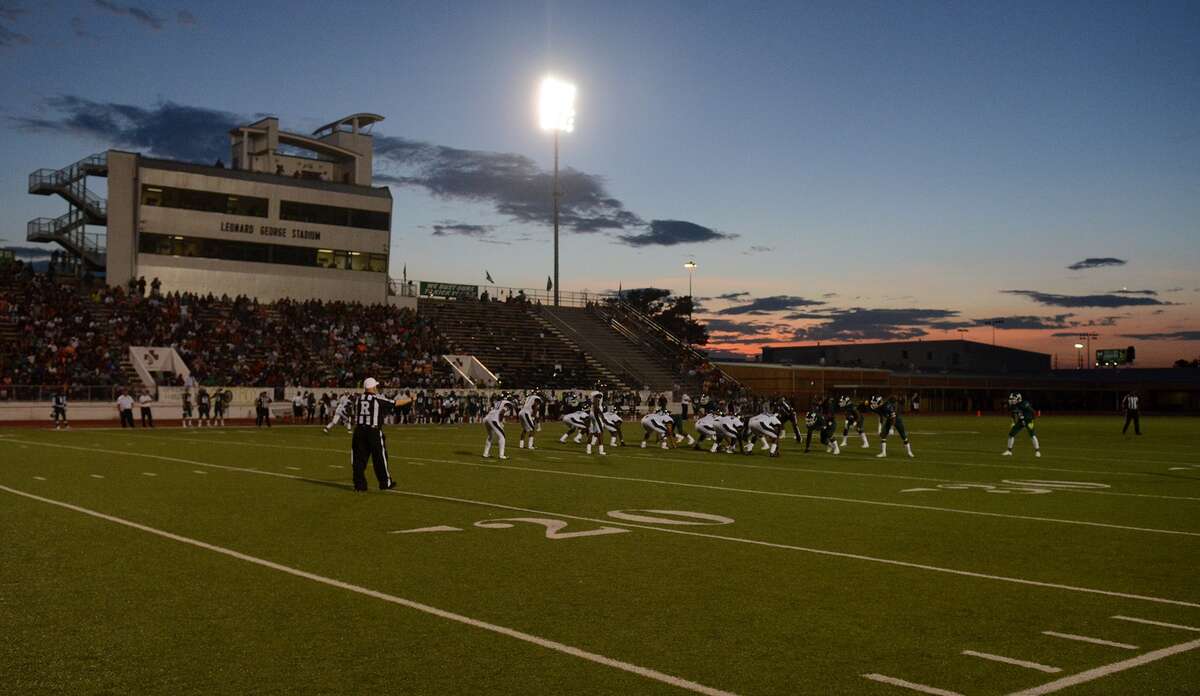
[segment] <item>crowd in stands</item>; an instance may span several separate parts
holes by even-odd
[[[95,311],[95,304],[75,286],[57,284],[50,276],[35,273],[26,265],[16,262],[0,268],[0,324],[7,329],[0,344],[0,385],[58,385],[67,384],[112,385],[123,381],[121,362],[127,348],[113,337]]]

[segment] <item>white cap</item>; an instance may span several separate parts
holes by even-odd
[[[369,377],[364,380],[363,385],[363,389],[371,389],[377,387],[379,383],[376,379]]]

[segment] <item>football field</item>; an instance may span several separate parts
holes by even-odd
[[[1045,457],[1035,459],[1023,434],[1012,458],[1002,457],[1008,419],[924,416],[907,420],[916,458],[908,459],[894,436],[886,459],[879,459],[872,418],[869,450],[852,438],[840,457],[785,441],[781,458],[637,448],[641,427],[626,423],[629,445],[589,458],[577,444],[559,444],[560,425],[547,424],[533,452],[516,448],[517,427],[509,423],[508,461],[481,458],[483,427],[405,426],[386,429],[396,490],[351,491],[348,434],[311,428],[0,430],[0,693],[341,694],[671,694],[1195,694],[1200,678],[1200,420],[1146,418],[1144,437],[1121,436],[1119,418],[1042,418],[1037,425]]]

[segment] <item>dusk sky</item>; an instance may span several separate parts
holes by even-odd
[[[376,182],[390,184],[394,197],[391,272],[408,278],[484,284],[485,269],[503,286],[542,288],[551,269],[549,173],[553,140],[536,125],[535,94],[540,77],[551,72],[578,85],[576,130],[561,139],[565,180],[562,289],[591,291],[652,286],[687,294],[686,259],[697,260],[695,284],[717,348],[755,353],[759,344],[958,337],[993,340],[986,320],[1004,316],[998,342],[1057,354],[1063,366],[1073,365],[1076,334],[1094,330],[1093,348],[1138,346],[1141,366],[1165,365],[1200,353],[1200,2],[1036,3],[450,2],[151,2],[147,0],[0,0],[0,245],[23,247],[26,220],[65,212],[61,201],[26,194],[28,173],[40,167],[59,167],[109,147],[208,163],[228,156],[228,126],[271,113],[288,130],[303,132],[360,110],[386,116],[376,128]]]

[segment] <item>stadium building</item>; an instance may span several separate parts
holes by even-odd
[[[105,275],[108,285],[123,285],[138,277],[161,279],[162,290],[251,296],[266,302],[285,298],[383,302],[388,300],[388,266],[392,205],[389,188],[372,186],[373,141],[370,128],[384,117],[361,112],[327,124],[308,135],[282,131],[274,116],[231,129],[229,163],[187,163],[113,150],[88,157],[60,170],[42,169],[30,174],[29,193],[62,196],[70,205],[67,213],[57,218],[38,218],[28,223],[27,239],[34,242],[56,242],[71,253],[81,268]],[[107,177],[107,200],[87,186],[90,177]],[[94,225],[106,228],[103,235],[87,231]]]
[[[995,374],[1042,373],[1051,370],[1051,356],[1047,354],[965,340],[929,340],[871,343],[837,344],[809,346],[766,346],[761,349],[761,359],[763,363],[871,368],[912,372]]]

